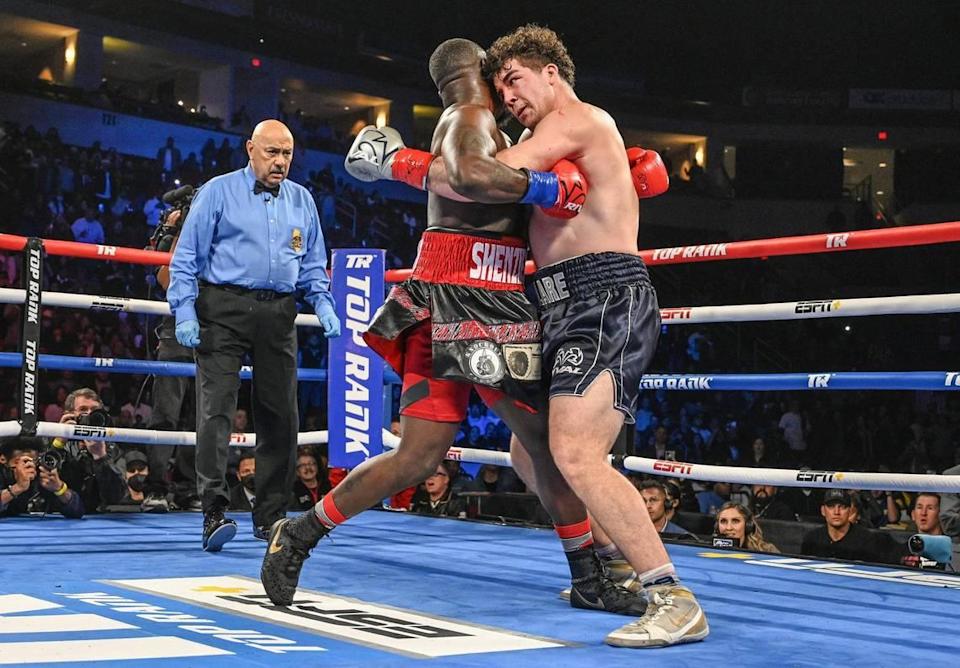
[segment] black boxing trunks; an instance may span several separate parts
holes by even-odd
[[[614,407],[624,413],[626,422],[633,423],[640,381],[655,352],[660,330],[660,315],[655,291],[650,282],[646,267],[639,256],[606,252],[580,256],[539,269],[534,276],[543,331],[543,363],[550,376],[550,396],[569,395],[582,396],[601,372],[609,372],[614,382]]]
[[[400,413],[445,421],[459,421],[465,412],[470,386],[475,386],[488,404],[497,397],[486,389],[502,392],[526,408],[535,409],[544,403],[540,377],[540,326],[536,309],[523,293],[526,242],[513,237],[484,237],[452,231],[427,230],[423,235],[410,279],[393,287],[363,338],[405,380]],[[441,383],[424,381],[450,381],[467,385],[465,389],[445,388]]]

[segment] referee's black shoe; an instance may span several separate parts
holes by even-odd
[[[218,552],[228,542],[233,539],[237,531],[237,526],[235,521],[224,516],[224,511],[222,507],[216,506],[204,512],[203,551]]]

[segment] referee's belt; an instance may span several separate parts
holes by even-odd
[[[271,301],[294,295],[292,292],[282,292],[266,289],[253,289],[231,284],[216,284],[201,280],[198,286],[213,288],[225,291],[239,296],[252,298],[260,302]]]

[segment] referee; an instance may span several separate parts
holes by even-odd
[[[170,265],[170,286],[166,296],[176,320],[176,340],[194,350],[197,368],[197,486],[204,513],[203,550],[216,552],[236,534],[236,523],[223,515],[230,501],[226,470],[232,419],[236,410],[242,358],[249,351],[253,361],[253,411],[256,435],[256,501],[253,512],[254,535],[264,540],[273,522],[284,517],[294,478],[298,429],[296,303],[294,292],[299,289],[315,310],[327,338],[339,336],[340,328],[329,286],[325,245],[314,200],[307,189],[286,179],[293,156],[294,140],[288,128],[277,120],[259,122],[246,144],[250,163],[244,168],[212,179],[195,195]]]

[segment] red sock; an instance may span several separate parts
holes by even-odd
[[[555,525],[555,529],[560,539],[565,552],[573,552],[587,548],[593,545],[593,538],[589,518],[581,522],[568,525]]]
[[[347,517],[343,515],[336,506],[333,493],[328,493],[314,506],[314,511],[319,521],[328,529],[332,529],[346,521]]]

